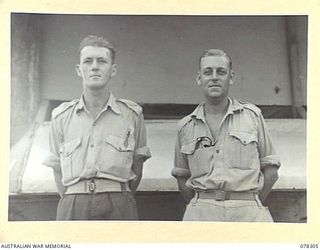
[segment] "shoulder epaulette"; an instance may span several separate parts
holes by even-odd
[[[52,119],[56,118],[57,116],[61,114],[67,110],[71,107],[78,103],[79,101],[80,100],[77,99],[73,100],[69,102],[65,102],[61,104],[56,108],[52,111]]]
[[[260,116],[261,112],[261,111],[258,107],[253,104],[249,103],[242,103],[243,107],[249,109],[254,112],[257,116]]]
[[[125,104],[125,105],[131,109],[137,114],[143,113],[142,112],[142,107],[136,103],[130,100],[124,99],[117,99],[117,101],[118,101]]]
[[[189,116],[186,116],[180,120],[179,121],[177,125],[178,131],[181,131],[182,128],[189,123],[192,119],[191,115],[187,115]]]

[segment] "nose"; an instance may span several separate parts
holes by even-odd
[[[213,80],[217,80],[218,78],[217,72],[218,71],[214,70],[213,69],[211,77]]]
[[[96,60],[93,60],[92,65],[91,64],[92,70],[96,71],[94,70],[98,70],[98,64]]]

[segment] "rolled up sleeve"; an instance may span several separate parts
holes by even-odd
[[[60,169],[60,159],[56,156],[54,154],[50,153],[46,158],[44,162],[43,163],[45,166],[50,167],[57,170]]]
[[[138,119],[136,124],[135,135],[135,139],[136,145],[135,143],[134,160],[136,161],[140,161],[144,162],[145,161],[151,157],[151,155],[149,147],[147,147],[146,130],[145,124],[144,122],[143,113],[139,114]]]
[[[272,165],[272,166],[276,166],[278,168],[280,167],[281,163],[280,159],[278,155],[270,155],[260,159],[261,168],[263,169],[264,167]]]
[[[191,172],[188,165],[187,156],[182,153],[181,152],[181,145],[179,137],[179,133],[176,140],[175,148],[174,159],[174,167],[171,172],[172,176],[173,176],[176,178],[181,177],[185,177],[187,178],[191,176]]]
[[[50,124],[49,139],[49,146],[50,152],[43,163],[45,166],[50,167],[55,170],[60,170],[61,166],[60,165],[60,155],[59,150],[62,138],[60,131],[59,133],[58,125],[56,120],[52,119]]]
[[[262,115],[259,116],[258,124],[259,128],[258,137],[258,147],[259,153],[261,170],[268,166],[274,166],[278,168],[280,167],[281,163],[280,158],[277,154],[275,148],[268,130],[264,119]]]
[[[145,146],[144,146],[142,147],[141,147],[135,150],[135,156],[136,158],[140,158],[144,159],[144,161],[150,158],[151,156],[151,155],[149,147]]]

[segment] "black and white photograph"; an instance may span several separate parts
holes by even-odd
[[[307,96],[308,15],[181,15],[67,14],[14,12],[10,14],[11,80],[9,193],[8,202],[8,221],[138,221],[164,221],[296,223],[308,223],[307,182],[306,170]]]
[[[317,143],[320,139],[318,112],[320,92],[318,74],[320,47],[319,2],[311,0],[256,1],[246,0],[227,1],[223,0],[140,0],[136,1],[112,0],[71,1],[67,0],[0,0],[0,58],[1,108],[0,117],[1,151],[0,170],[0,248],[21,249],[28,248],[57,249],[156,248],[189,248],[246,249],[255,248],[287,249],[320,248],[320,234],[318,150]]]

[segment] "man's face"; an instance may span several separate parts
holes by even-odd
[[[233,72],[230,68],[229,60],[223,56],[209,56],[201,59],[200,67],[200,71],[198,72],[197,79],[198,84],[202,89],[206,97],[210,99],[214,98],[219,99],[224,98],[228,96],[229,85],[233,83]]]
[[[108,48],[102,47],[86,46],[81,50],[80,57],[80,64],[76,65],[76,70],[78,75],[83,79],[83,83],[84,87],[93,90],[99,90],[104,88],[108,86],[108,83],[111,78],[116,75],[117,71],[117,65],[113,64],[111,54]]]

